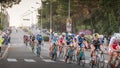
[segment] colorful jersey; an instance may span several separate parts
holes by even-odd
[[[80,45],[84,42],[82,41],[86,41],[86,39],[84,38],[80,38],[82,37],[78,36],[78,45]]]
[[[59,37],[58,39],[58,37],[54,37],[51,39],[52,43],[54,43],[58,42]]]
[[[115,39],[117,38],[113,37],[112,37],[109,44],[109,50],[111,50],[110,46],[112,43],[112,48],[116,50],[117,49],[117,45],[120,44],[115,42],[116,40]]]

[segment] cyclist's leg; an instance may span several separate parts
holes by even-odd
[[[87,41],[84,41],[83,43],[87,49],[88,48],[89,48]]]
[[[116,62],[117,58],[119,55],[117,52],[114,52],[114,61],[113,66],[115,67]]]
[[[113,56],[113,52],[109,51],[109,55],[108,64],[110,64],[112,60]]]
[[[95,49],[95,48],[93,44],[90,45],[91,49],[91,58],[93,53]]]
[[[96,63],[97,60],[96,59],[96,51],[94,50],[98,49],[93,45],[91,45],[91,58],[95,60],[94,63],[95,65]]]

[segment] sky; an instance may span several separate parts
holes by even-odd
[[[19,4],[15,5],[11,8],[8,8],[7,10],[10,17],[10,26],[16,26],[17,27],[22,25],[24,26],[26,26],[24,25],[29,26],[34,23],[34,24],[37,23],[37,19],[36,21],[37,18],[36,17],[37,11],[34,11],[41,6],[41,1],[42,0],[21,0],[21,2]],[[36,2],[39,2],[40,4],[36,4]],[[25,14],[29,14],[27,15],[25,17]],[[24,19],[29,19],[27,20],[22,20]]]

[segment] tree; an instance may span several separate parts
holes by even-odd
[[[70,13],[72,20],[73,33],[74,32],[79,32],[79,30],[84,29],[82,30],[88,29],[92,31],[93,31],[94,28],[96,33],[97,32],[101,34],[112,34],[119,31],[120,21],[120,8],[119,10],[120,4],[120,0],[108,0],[110,1],[106,0],[71,0],[71,4],[70,6],[71,12],[70,10],[71,14]],[[65,26],[66,28],[66,20],[68,17],[68,0],[52,0],[53,10],[52,9],[53,13],[52,16],[53,22],[53,26],[55,31],[60,31],[58,32],[66,31]],[[44,12],[43,16],[44,18],[43,17],[44,21],[43,19],[45,25],[42,25],[46,27],[49,26],[50,10],[49,11],[50,0],[45,1],[47,2],[43,2],[44,8],[42,9]],[[47,5],[44,3],[48,2],[48,4]]]
[[[14,4],[18,4],[22,1],[20,0],[0,0],[0,2],[4,8],[12,7]]]

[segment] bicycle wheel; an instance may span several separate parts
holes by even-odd
[[[107,68],[113,68],[110,66],[112,65],[108,63],[107,66]]]
[[[104,68],[104,63],[105,65],[104,59],[104,55],[102,53],[98,58],[98,62],[99,68]]]
[[[94,60],[91,60],[90,63],[90,68],[95,68]]]
[[[85,66],[85,56],[84,53],[80,60],[80,64],[81,66]]]
[[[53,56],[53,60],[56,61],[57,57],[57,53],[54,53]]]

